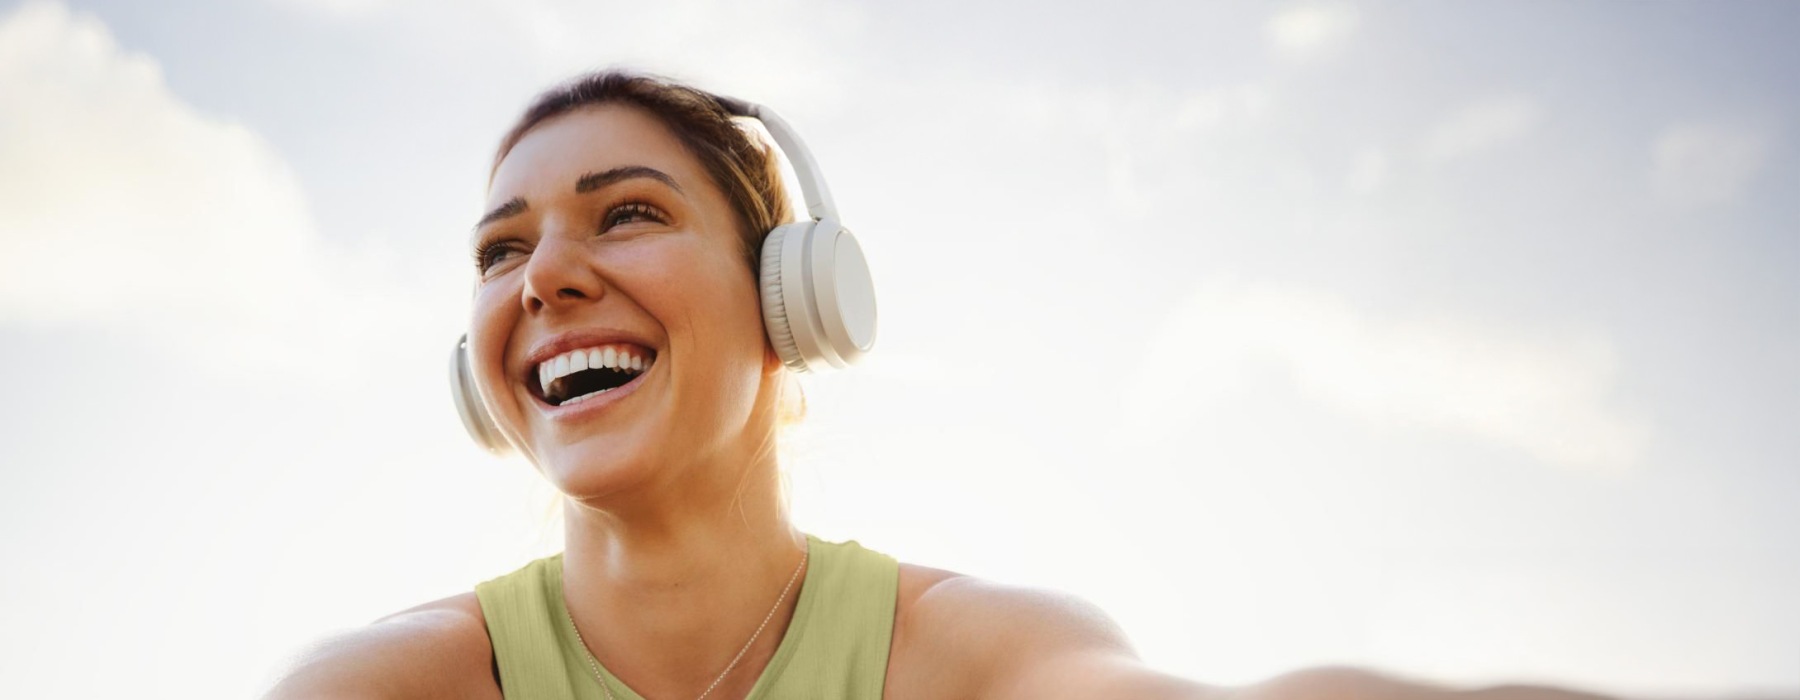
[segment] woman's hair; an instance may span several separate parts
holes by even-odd
[[[764,235],[791,217],[791,206],[773,150],[736,123],[720,97],[667,79],[619,70],[606,70],[578,76],[539,94],[500,143],[489,178],[512,148],[534,127],[549,119],[583,107],[611,104],[632,105],[656,117],[700,163],[717,188],[725,195],[737,219],[746,260],[754,276]]]
[[[490,180],[504,158],[531,129],[548,119],[585,107],[612,104],[630,105],[649,113],[673,133],[724,194],[736,217],[742,252],[754,278],[758,276],[761,246],[768,232],[791,219],[791,205],[773,148],[734,121],[722,97],[663,78],[621,70],[605,70],[576,76],[538,95],[501,141],[490,170]],[[803,392],[791,376],[784,376],[777,402],[778,424],[787,428],[801,421],[807,410]]]

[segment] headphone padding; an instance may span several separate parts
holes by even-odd
[[[510,451],[510,446],[489,414],[480,396],[470,368],[467,345],[467,335],[463,334],[454,346],[450,364],[450,376],[453,399],[460,418],[467,432],[478,444],[491,453],[502,456]]]
[[[784,280],[782,272],[782,251],[787,235],[804,235],[803,229],[810,226],[812,222],[796,222],[777,227],[766,236],[762,247],[759,283],[763,319],[770,342],[785,365],[796,372],[808,372],[807,362],[794,339],[787,312],[787,295],[801,292],[801,282]]]

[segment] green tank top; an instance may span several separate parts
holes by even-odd
[[[889,652],[898,584],[898,564],[892,557],[863,548],[857,542],[829,543],[808,534],[809,562],[788,629],[749,695],[748,700],[814,698],[873,700],[881,698]],[[532,561],[515,572],[476,585],[476,591],[493,648],[503,695],[509,700],[604,700],[605,696],[567,617],[562,592],[562,554]],[[622,700],[643,699],[602,667],[614,696]]]

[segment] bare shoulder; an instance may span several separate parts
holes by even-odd
[[[1001,584],[955,572],[914,565],[902,565],[896,615],[905,632],[924,635],[917,641],[948,635],[950,641],[986,636],[1020,637],[1032,647],[1057,648],[1072,646],[1107,649],[1126,655],[1135,655],[1123,630],[1097,606],[1076,596],[1051,590]]]
[[[1078,597],[1061,592],[1001,584],[945,570],[901,564],[893,646],[890,656],[886,698],[941,698],[1074,697],[1098,687],[1144,691],[1125,694],[1135,697],[1192,697],[1202,686],[1144,669],[1123,630],[1102,609]]]
[[[497,699],[502,697],[494,673],[492,650],[476,594],[467,592],[411,608],[379,619],[365,627],[323,640],[299,655],[284,676],[266,696],[264,700],[310,700],[316,698],[346,698],[354,700],[398,700],[408,698],[436,698]]]

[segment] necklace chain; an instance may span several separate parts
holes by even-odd
[[[810,551],[803,551],[802,557],[780,595],[757,628],[736,655],[700,695],[696,700],[704,700],[738,664],[770,621],[785,599],[804,568]],[[586,657],[591,669],[608,700],[616,700],[594,655],[582,638],[565,601],[565,615]]]

